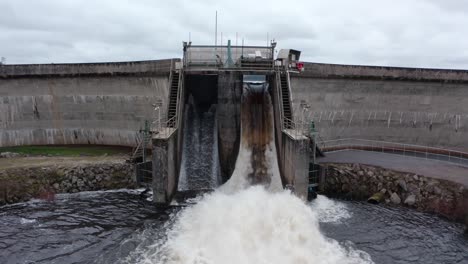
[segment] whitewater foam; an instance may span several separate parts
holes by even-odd
[[[317,216],[308,205],[295,196],[286,191],[275,193],[271,193],[259,186],[255,186],[232,194],[217,192],[207,195],[197,204],[181,212],[172,228],[167,234],[167,240],[165,244],[147,251],[140,263],[197,263],[201,264],[222,263],[228,264],[233,263],[279,263],[283,264],[298,263],[373,263],[367,253],[351,248],[341,246],[335,241],[327,238],[320,233]]]
[[[20,218],[20,223],[23,224],[29,224],[36,223],[36,221],[38,220],[34,219]]]
[[[310,206],[317,215],[319,222],[330,223],[341,223],[342,220],[350,218],[351,214],[347,208],[345,204],[330,199],[322,195],[318,195],[317,198],[310,203]]]
[[[171,224],[164,236],[149,247],[140,247],[134,252],[141,252],[138,263],[175,264],[246,264],[279,263],[283,264],[322,263],[374,263],[366,252],[358,250],[349,244],[341,245],[336,241],[322,235],[319,228],[319,218],[317,214],[330,216],[339,212],[342,218],[346,210],[321,196],[316,204],[308,205],[288,191],[283,191],[280,175],[274,139],[274,128],[269,129],[271,141],[265,145],[261,166],[267,168],[266,174],[270,180],[255,186],[249,186],[253,183],[249,177],[253,172],[252,164],[255,159],[252,148],[242,137],[234,171],[229,181],[217,189],[214,193],[206,194],[194,205],[186,208],[175,215],[171,216]],[[336,210],[327,212],[324,207],[332,204]],[[273,118],[271,108],[268,118]],[[244,127],[241,123],[241,135]]]

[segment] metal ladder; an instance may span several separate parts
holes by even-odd
[[[137,145],[134,149],[131,157],[131,161],[134,162],[145,162],[147,157],[146,153],[146,149],[151,139],[150,127],[149,126],[149,121],[145,121],[145,128],[140,130],[138,135],[137,136]]]
[[[283,115],[284,129],[292,129],[293,127],[292,120],[293,122],[292,115],[292,109],[290,100],[289,81],[289,77],[287,72],[284,72],[280,74],[280,75],[281,97],[283,109]]]
[[[172,120],[176,117],[178,109],[179,84],[180,78],[180,74],[178,71],[174,71],[172,74],[169,103],[167,120],[170,121],[175,121],[177,120]],[[176,126],[176,122],[168,122],[168,127],[174,127]]]

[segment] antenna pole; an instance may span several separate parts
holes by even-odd
[[[215,48],[217,45],[217,12],[216,10],[215,19]]]

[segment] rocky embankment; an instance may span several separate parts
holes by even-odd
[[[133,168],[131,164],[126,163],[124,157],[16,157],[0,159],[0,205],[24,201],[34,198],[52,199],[55,193],[71,193],[85,191],[104,190],[135,187],[133,176]]]
[[[378,167],[356,164],[329,164],[324,164],[326,171],[326,178],[324,188],[325,192],[330,195],[338,195],[355,199],[366,199],[377,193],[377,197],[380,197],[382,202],[389,204],[399,205],[403,205],[414,208],[421,211],[435,213],[457,221],[464,221],[468,226],[468,192],[468,188],[461,184],[445,180],[432,178],[414,174],[390,170]]]

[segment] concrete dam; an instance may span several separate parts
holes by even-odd
[[[270,184],[271,155],[274,155],[282,187],[293,189],[299,196],[307,197],[315,148],[309,134],[312,125],[320,138],[314,143],[331,142],[323,148],[337,148],[354,144],[350,140],[365,140],[375,142],[392,142],[411,145],[414,150],[433,148],[437,151],[468,151],[468,71],[303,63],[303,70],[298,69],[300,52],[289,50],[274,59],[274,47],[208,46],[186,45],[183,58],[151,61],[107,63],[24,65],[0,65],[0,146],[89,144],[139,147],[145,153],[136,164],[136,179],[153,187],[155,202],[163,204],[169,203],[177,190],[214,188],[230,180],[241,155],[249,153],[251,170],[248,180],[252,183]],[[252,76],[265,76],[262,85],[245,82],[245,77]],[[199,175],[200,182],[194,181],[194,175]],[[346,143],[334,145],[333,141]]]

